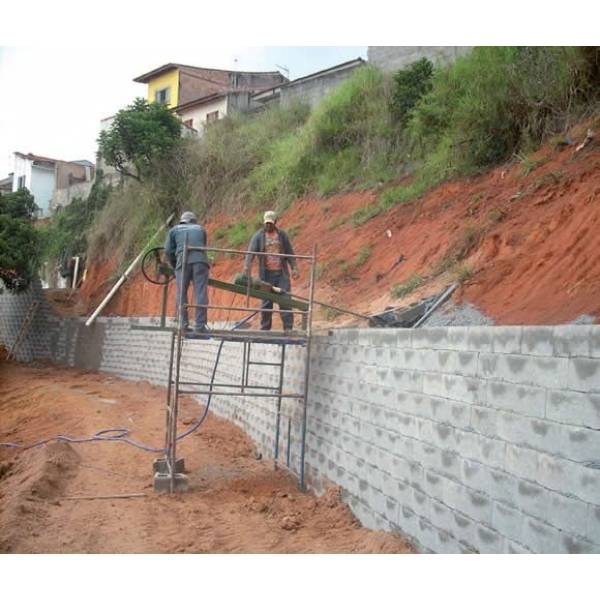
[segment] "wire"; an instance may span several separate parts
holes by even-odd
[[[27,450],[41,447],[53,441],[65,441],[71,443],[83,443],[101,441],[109,441],[125,443],[142,450],[153,453],[165,453],[167,448],[155,448],[128,438],[130,431],[128,428],[112,428],[101,430],[91,436],[78,438],[60,434],[46,438],[31,444],[22,444],[11,442],[0,442],[0,448],[10,448],[14,449]],[[177,436],[177,441],[182,440],[198,429],[207,417],[213,393],[212,388],[216,374],[221,353],[224,344],[226,340],[222,339],[220,342],[212,372],[209,386],[208,397],[204,411],[200,417],[196,420],[188,430]],[[237,329],[254,317],[260,311],[256,311],[243,319],[235,323],[231,330]]]

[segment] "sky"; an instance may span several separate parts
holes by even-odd
[[[139,96],[145,96],[146,85],[133,82],[133,78],[169,62],[216,68],[247,70],[278,70],[277,65],[289,69],[289,77],[293,79],[360,56],[366,58],[367,46],[298,46],[294,47],[211,47],[163,49],[155,48],[124,48],[98,49],[0,47],[0,179],[13,170],[13,152],[28,152],[57,159],[70,160],[88,159],[94,162],[100,120],[113,114]]]

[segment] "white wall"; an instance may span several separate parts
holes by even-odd
[[[50,202],[54,191],[55,183],[55,172],[54,168],[45,168],[33,165],[33,161],[15,155],[14,175],[13,182],[13,190],[17,192],[19,177],[25,175],[25,187],[31,192],[34,197],[36,205],[41,209],[39,216],[45,217],[49,215]]]
[[[212,102],[193,107],[184,111],[178,113],[182,121],[193,120],[192,126],[202,135],[203,130],[206,123],[206,114],[219,110],[219,119],[223,118],[227,113],[227,97],[217,99]]]
[[[48,216],[50,212],[50,202],[54,193],[55,181],[55,173],[54,169],[48,169],[33,165],[31,169],[31,182],[29,188],[35,200],[36,205],[40,208],[42,217]]]
[[[32,163],[31,161],[15,155],[13,185],[12,191],[14,192],[18,190],[18,185],[19,177],[25,176],[25,184],[28,190],[31,182],[31,171]]]

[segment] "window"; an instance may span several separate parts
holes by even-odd
[[[206,120],[207,124],[213,122],[217,121],[219,118],[219,111],[217,110],[206,114]]]
[[[159,103],[160,104],[169,104],[170,100],[170,88],[168,87],[156,91],[155,94],[155,102]]]
[[[188,119],[183,121],[183,125],[189,127],[189,128],[193,128],[193,119]]]
[[[26,176],[24,175],[18,177],[18,184],[17,189],[20,189],[18,190],[25,188]]]

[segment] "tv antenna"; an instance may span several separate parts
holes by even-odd
[[[285,75],[288,80],[290,79],[290,71],[287,67],[283,65],[275,64],[276,67],[285,72]]]

